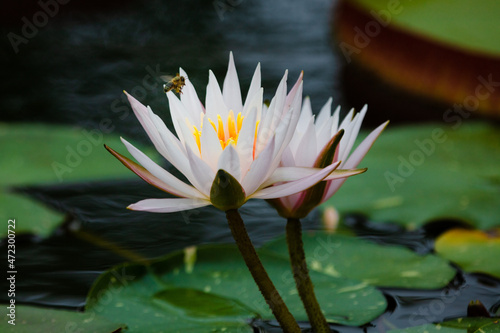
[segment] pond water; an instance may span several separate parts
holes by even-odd
[[[309,95],[316,112],[332,95],[334,104],[359,108],[364,104],[363,95],[347,94],[342,69],[343,60],[332,49],[330,26],[332,2],[324,0],[305,1],[221,0],[203,2],[191,0],[172,3],[153,1],[142,3],[127,1],[111,2],[103,8],[98,1],[83,2],[73,1],[59,8],[59,12],[15,53],[11,45],[4,40],[0,55],[3,77],[1,82],[0,121],[58,123],[96,129],[103,119],[111,119],[115,133],[134,140],[149,142],[124,100],[123,89],[130,92],[169,122],[167,102],[161,87],[160,75],[175,73],[180,65],[185,69],[203,99],[209,68],[221,79],[225,73],[229,51],[233,51],[243,91],[247,89],[257,62],[261,62],[265,96],[270,99],[285,70],[289,69],[289,81],[294,81],[302,69],[305,73],[304,95]],[[152,258],[187,246],[207,243],[232,242],[223,213],[211,208],[176,214],[131,213],[122,208],[130,203],[156,194],[157,190],[139,181],[95,182],[48,186],[26,187],[18,190],[67,214],[66,222],[47,240],[32,235],[18,236],[17,261],[23,272],[18,282],[18,302],[29,304],[82,309],[88,289],[100,273],[118,263],[143,257]],[[405,327],[465,315],[469,301],[480,299],[492,314],[500,305],[500,281],[483,275],[466,274],[457,269],[457,276],[444,290],[422,291],[383,289],[389,303],[388,312],[364,328],[332,327],[340,332],[382,332],[395,327]],[[436,234],[428,230],[406,232],[389,224],[370,223],[354,215],[346,223],[359,235],[379,242],[404,245],[420,253],[429,253]],[[283,233],[284,223],[265,203],[256,201],[244,206],[241,213],[257,246]],[[21,1],[10,15],[3,14],[2,33],[20,32],[23,16],[30,18],[40,8]],[[317,212],[303,223],[307,229],[321,229]],[[255,322],[256,332],[278,332],[271,323]],[[389,115],[371,115],[372,123]],[[1,294],[0,301],[6,301],[6,294]],[[454,300],[446,304],[449,294]]]

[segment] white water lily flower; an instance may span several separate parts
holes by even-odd
[[[172,133],[158,116],[131,96],[127,95],[135,114],[159,153],[187,178],[189,185],[172,175],[123,138],[123,142],[130,153],[139,163],[138,164],[107,147],[106,148],[126,166],[150,184],[181,198],[146,199],[130,205],[128,209],[155,212],[173,212],[211,205],[223,210],[237,208],[250,198],[270,199],[286,196],[304,190],[326,178],[346,177],[344,173],[338,174],[334,172],[339,164],[332,164],[322,168],[289,168],[281,170],[279,166],[283,153],[293,136],[299,117],[302,100],[302,73],[288,95],[286,81],[288,76],[286,71],[268,108],[263,107],[263,91],[261,87],[260,64],[256,68],[244,104],[242,100],[238,78],[232,55],[230,54],[229,64],[222,91],[213,73],[210,72],[204,108],[185,72],[180,68],[180,75],[186,77],[186,83],[179,98],[172,92],[167,93],[172,120],[177,136]]]
[[[339,118],[340,108],[339,106],[331,116],[331,109],[332,99],[330,98],[320,111],[317,117],[313,115],[309,98],[305,98],[300,117],[295,133],[289,145],[282,156],[281,165],[283,172],[289,168],[294,169],[298,167],[312,167],[321,168],[327,165],[340,163],[336,172],[339,176],[343,172],[347,172],[346,176],[321,182],[305,191],[268,201],[278,210],[281,216],[288,218],[303,218],[315,207],[327,200],[341,187],[347,177],[364,172],[367,169],[355,169],[370,149],[389,121],[385,122],[372,131],[355,150],[351,152],[367,110],[366,104],[360,112],[354,115],[354,110],[350,111],[339,125]]]

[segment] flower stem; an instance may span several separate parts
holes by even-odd
[[[313,285],[309,275],[303,246],[301,224],[300,220],[296,218],[288,218],[287,222],[286,231],[289,254],[293,273],[297,289],[303,303],[313,330],[317,333],[326,333],[331,331],[317,301],[314,291]]]
[[[300,333],[301,331],[298,325],[286,306],[264,268],[250,239],[247,232],[242,219],[239,213],[236,209],[231,209],[226,211],[226,215],[228,223],[239,250],[243,257],[247,266],[266,301],[281,327],[285,333]]]

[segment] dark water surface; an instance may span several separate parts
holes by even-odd
[[[175,73],[180,65],[185,69],[202,100],[208,79],[208,69],[212,69],[221,83],[226,71],[229,51],[233,51],[243,90],[247,89],[256,64],[261,61],[265,97],[270,99],[285,70],[289,69],[289,81],[294,81],[301,70],[305,71],[304,95],[310,95],[315,112],[333,95],[334,104],[359,108],[365,103],[352,86],[347,100],[341,77],[344,60],[334,53],[329,32],[333,2],[325,0],[302,1],[294,0],[183,1],[105,2],[74,0],[59,8],[58,13],[15,51],[6,37],[9,32],[22,35],[23,17],[30,21],[40,8],[36,2],[22,1],[5,5],[0,16],[3,37],[0,52],[2,71],[0,109],[0,122],[30,122],[61,123],[97,129],[103,119],[111,119],[115,133],[131,139],[148,141],[125,100],[121,90],[129,91],[169,122],[167,100],[161,89],[160,75]],[[21,303],[81,309],[90,286],[100,273],[118,263],[143,257],[152,258],[190,245],[232,241],[224,215],[215,209],[209,208],[174,214],[133,213],[124,209],[129,203],[157,195],[159,191],[140,181],[109,181],[24,188],[20,191],[66,214],[66,223],[46,240],[30,235],[17,237],[17,263],[22,270],[17,281],[17,301]],[[500,302],[500,281],[485,276],[463,273],[457,270],[457,276],[448,287],[436,291],[384,290],[390,305],[387,312],[366,328],[334,327],[341,332],[382,332],[395,327],[405,327],[465,315],[468,302],[479,298],[492,313],[498,309]],[[380,242],[407,246],[420,254],[432,251],[432,238],[424,230],[405,232],[390,225],[368,224],[362,219],[352,217],[350,226],[361,236]],[[258,245],[283,233],[284,223],[264,202],[251,201],[241,209],[252,238]],[[321,228],[316,214],[303,224],[310,229]],[[256,331],[273,332],[272,323],[256,323]],[[1,293],[0,301],[6,301],[6,294]]]

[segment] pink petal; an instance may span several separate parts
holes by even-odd
[[[168,185],[162,181],[158,178],[152,175],[150,172],[140,165],[126,157],[120,154],[109,147],[105,145],[105,148],[114,156],[124,165],[129,169],[136,174],[141,178],[150,184],[165,192],[170,193],[177,196],[182,197],[184,196],[181,191],[179,191],[174,187]]]
[[[314,174],[301,179],[297,181],[279,185],[268,187],[260,190],[256,192],[250,196],[251,198],[266,199],[270,199],[288,196],[292,194],[300,192],[314,185],[322,180],[338,167],[340,163],[338,162],[331,165]]]
[[[182,211],[201,207],[210,205],[210,201],[206,200],[193,199],[173,198],[167,198],[163,199],[146,199],[130,205],[126,208],[137,211],[146,211],[158,213],[166,213]]]
[[[389,124],[389,120],[378,127],[370,133],[356,149],[349,158],[343,165],[344,168],[350,168],[348,169],[356,168],[372,146],[375,141],[385,128]],[[329,182],[326,189],[322,202],[327,200],[342,186],[346,179],[337,179]]]
[[[171,188],[175,189],[177,193],[180,193],[180,196],[184,197],[195,198],[203,198],[204,196],[197,190],[193,187],[183,182],[158,165],[138,149],[128,142],[125,139],[121,138],[127,149],[138,162],[147,170],[154,176]],[[180,170],[181,172],[184,170]]]

